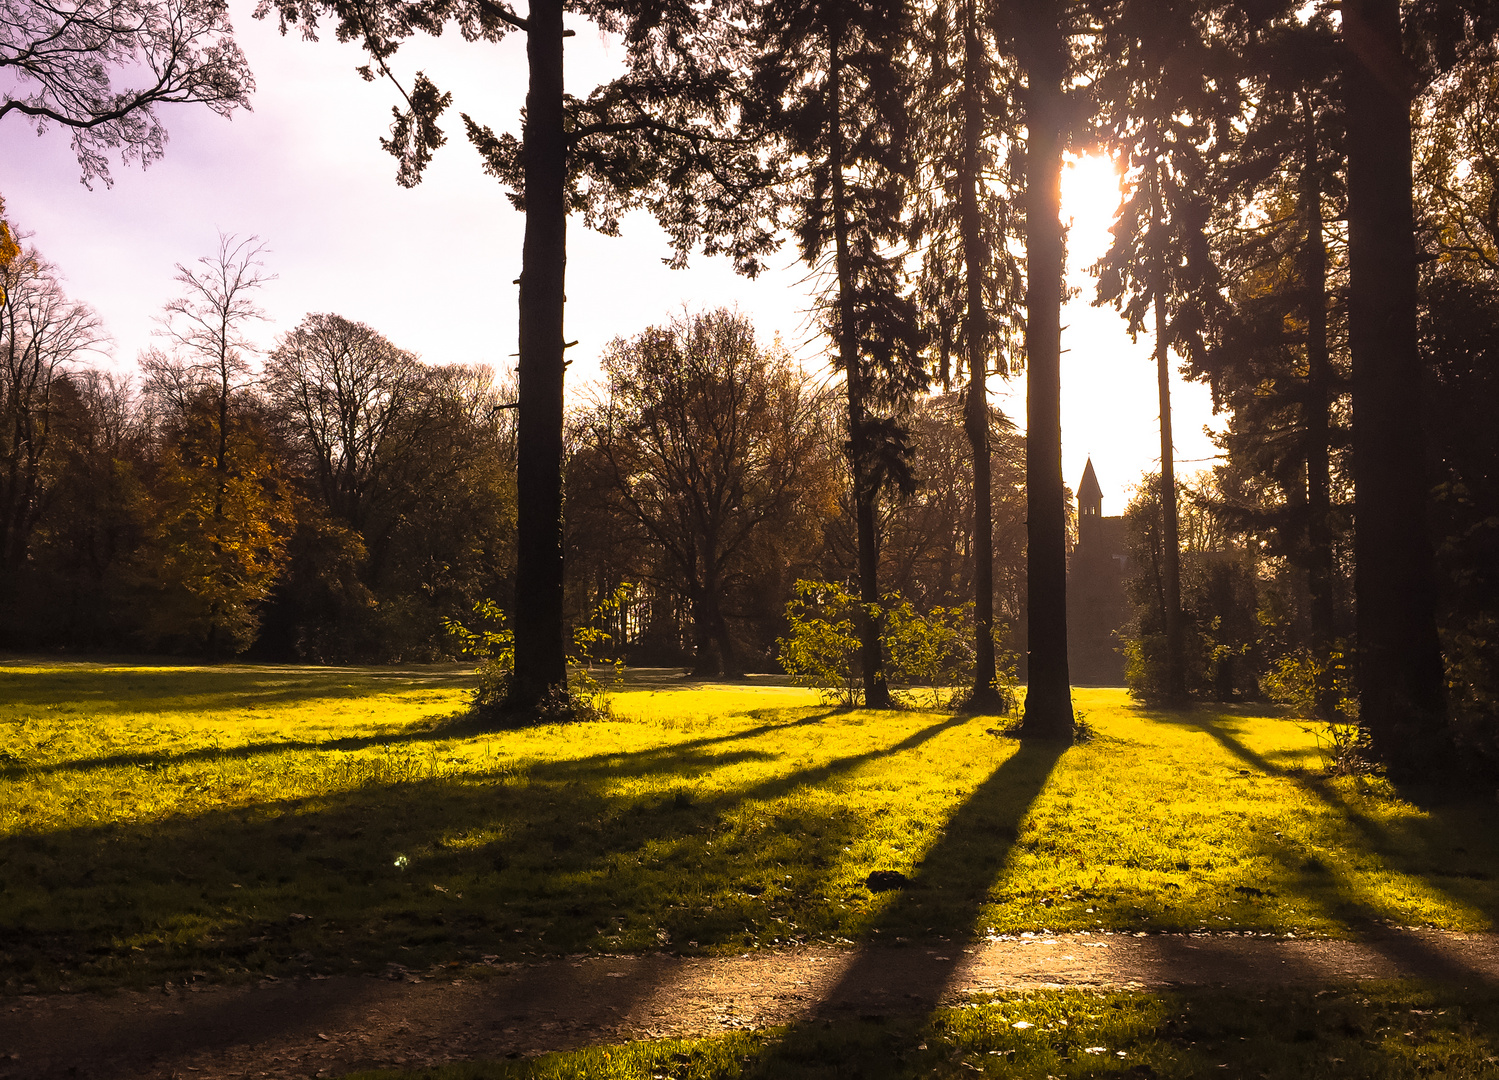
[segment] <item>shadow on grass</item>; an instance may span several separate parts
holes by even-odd
[[[467,710],[434,720],[413,722],[390,732],[322,740],[277,740],[227,748],[203,747],[172,753],[136,751],[40,763],[11,764],[0,768],[0,780],[65,772],[126,767],[156,767],[224,760],[240,760],[295,751],[344,752],[473,738],[515,729],[497,729]],[[814,724],[836,715],[836,710],[827,710],[791,720],[761,724],[748,729],[669,744],[668,750],[689,750],[751,738],[779,730]],[[586,725],[566,725],[571,730],[587,733]],[[616,756],[605,752],[594,758],[609,759]]]
[[[166,819],[7,837],[0,841],[0,976],[11,993],[23,986],[151,984],[197,969],[266,974],[376,970],[389,961],[418,969],[434,963],[578,952],[638,951],[666,944],[720,952],[841,931],[847,919],[828,898],[848,846],[859,838],[867,823],[825,786],[873,761],[908,752],[960,722],[944,718],[871,750],[716,791],[713,774],[776,757],[751,745],[723,747],[788,725],[771,724],[686,744],[532,764],[502,775],[478,774],[391,785],[372,784],[316,797]]]
[[[1499,897],[1490,881],[1490,873],[1469,868],[1474,860],[1490,868],[1499,863],[1499,810],[1487,801],[1445,802],[1423,810],[1423,816],[1394,829],[1359,809],[1331,778],[1277,762],[1247,745],[1217,709],[1180,709],[1166,719],[1197,726],[1242,763],[1264,775],[1289,781],[1330,808],[1362,838],[1364,850],[1382,859],[1391,869],[1420,879],[1429,888],[1456,903],[1483,912],[1491,931],[1499,917]],[[1381,905],[1359,879],[1357,872],[1297,850],[1290,845],[1261,843],[1258,852],[1283,866],[1290,881],[1300,882],[1307,899],[1313,899],[1315,887],[1330,885],[1339,905],[1338,915],[1363,934],[1370,944],[1403,968],[1428,971],[1449,982],[1488,981],[1487,973],[1464,964],[1459,950],[1443,948],[1439,939],[1389,932],[1390,925],[1399,921],[1397,912]]]
[[[1025,741],[955,810],[935,844],[929,849],[894,903],[887,907],[853,959],[808,1021],[793,1025],[753,1063],[748,1075],[785,1075],[785,1069],[819,1075],[839,1075],[849,1066],[853,1075],[904,1075],[908,1070],[894,1066],[895,1042],[887,1037],[906,1024],[870,1036],[849,1028],[852,1037],[830,1037],[826,1026],[858,1009],[864,1022],[883,1025],[890,1019],[935,1008],[962,972],[965,949],[984,933],[977,919],[1001,875],[1023,819],[1037,799],[1067,746],[1060,743]],[[915,1050],[914,1038],[904,1050]]]
[[[186,712],[217,712],[299,704],[311,700],[345,700],[398,691],[466,689],[474,685],[473,668],[448,665],[391,668],[371,667],[317,667],[298,665],[151,666],[94,664],[58,665],[49,660],[42,671],[16,671],[16,665],[0,665],[0,700],[16,710],[57,710],[65,714],[84,711],[97,715],[153,715]]]
[[[683,745],[536,763],[504,776],[478,775],[396,784],[191,817],[10,837],[0,841],[0,975],[8,991],[184,981],[194,969],[283,976],[327,971],[400,976],[450,964],[579,953],[640,952],[666,945],[691,951],[736,951],[852,932],[844,905],[836,901],[854,885],[842,863],[869,826],[869,808],[847,805],[840,781],[875,761],[908,754],[965,721],[958,717],[912,718],[881,740],[881,746],[717,789],[735,767],[776,757],[753,746],[753,737],[811,721],[764,725]],[[917,871],[914,907],[900,902],[880,920],[887,936],[919,921],[927,934],[968,934],[1021,820],[1058,755],[1024,748],[1004,763],[957,812]],[[271,1039],[386,996],[385,983],[345,980],[346,997],[319,1006],[305,994],[257,1012],[241,1037],[235,998],[202,1003],[191,1031],[176,1031],[172,1017],[141,1017],[141,1025],[161,1023],[157,1036],[190,1045],[217,1046],[231,1029],[237,1038]],[[647,977],[610,1001],[623,1011],[660,988]]]

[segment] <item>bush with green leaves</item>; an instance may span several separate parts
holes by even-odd
[[[1358,722],[1359,704],[1353,689],[1349,659],[1341,643],[1323,661],[1306,648],[1280,657],[1261,681],[1262,688],[1271,699],[1287,707],[1292,716],[1318,724],[1316,728],[1306,728],[1317,740],[1329,773],[1335,775],[1355,775],[1370,772],[1372,758],[1367,731]],[[1326,716],[1318,701],[1325,688],[1329,688],[1335,703],[1331,716]]]
[[[887,594],[870,615],[882,622],[881,638],[887,679],[892,687],[905,689],[912,704],[943,707],[967,691],[973,680],[973,603],[952,607],[935,607],[923,614],[899,594]],[[778,641],[780,663],[796,684],[819,690],[825,702],[851,707],[859,703],[862,688],[859,665],[859,641],[856,628],[857,599],[840,583],[799,580],[786,611],[789,633]],[[996,686],[1007,699],[1013,701],[1013,667],[1005,667]]]
[[[797,580],[793,598],[786,606],[788,635],[777,640],[780,665],[797,685],[817,689],[826,703],[852,707],[859,702],[861,689],[858,673],[859,641],[855,627],[856,599],[839,583]]]
[[[616,623],[620,611],[633,594],[634,586],[626,582],[596,605],[586,623],[574,629],[572,653],[568,657],[569,671],[567,693],[553,692],[537,707],[538,717],[543,720],[603,720],[611,716],[609,695],[622,681],[624,662],[613,648],[613,634],[605,628]],[[502,609],[493,600],[485,599],[473,605],[474,627],[468,627],[452,619],[446,620],[447,633],[455,639],[462,654],[477,660],[478,685],[473,699],[476,710],[485,712],[499,709],[509,695],[514,668],[514,637]]]
[[[949,704],[971,686],[975,660],[973,640],[973,602],[952,608],[934,607],[924,615],[915,611],[911,603],[897,594],[885,596],[883,635],[888,679],[893,686],[907,688],[914,703],[921,704],[928,697],[930,706],[939,708]]]

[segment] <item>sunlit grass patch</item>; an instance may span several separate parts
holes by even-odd
[[[1371,1080],[1440,1076],[1474,1078],[1499,1077],[1499,1005],[1491,994],[1457,996],[1397,985],[1258,995],[1217,991],[1164,994],[1051,991],[997,996],[915,1018],[868,1016],[856,1021],[821,1022],[703,1039],[656,1040],[543,1055],[529,1060],[459,1064],[415,1071],[358,1073],[351,1080],[744,1080],[860,1076],[870,1080],[941,1077],[1161,1078],[1222,1077],[1285,1080],[1319,1077]]]
[[[804,943],[951,937],[1045,929],[1112,931],[1225,929],[1346,934],[1377,920],[1478,930],[1492,926],[1499,894],[1496,807],[1483,803],[1422,810],[1373,781],[1324,779],[1313,736],[1294,723],[1237,710],[1148,715],[1115,690],[1076,692],[1098,738],[1065,751],[996,735],[995,718],[829,709],[801,688],[644,679],[615,696],[613,720],[483,733],[462,715],[471,678],[461,670],[0,664],[0,981],[9,989],[110,985],[313,972],[475,972],[524,956],[657,949],[723,954]],[[874,869],[905,874],[907,887],[873,893],[864,883]]]

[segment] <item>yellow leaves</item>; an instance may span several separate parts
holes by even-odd
[[[0,197],[0,274],[3,274],[20,255],[21,251],[5,218],[5,206],[3,197]],[[4,280],[0,278],[0,303],[5,303],[7,296]]]
[[[180,606],[173,617],[191,627],[190,635],[240,650],[252,640],[258,623],[256,609],[269,593],[286,561],[286,543],[295,523],[292,501],[282,495],[275,464],[254,438],[241,431],[229,441],[224,470],[185,462],[176,447],[167,452],[162,473],[155,536],[162,549],[163,583],[177,595]]]

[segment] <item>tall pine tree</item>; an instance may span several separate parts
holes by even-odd
[[[1007,375],[1015,366],[1007,347],[1018,341],[1024,285],[1018,259],[1011,253],[1009,241],[1020,232],[1019,185],[1013,166],[1018,150],[1018,111],[1013,100],[1018,74],[1000,29],[1003,6],[976,0],[952,0],[931,5],[924,13],[919,36],[919,96],[915,102],[922,177],[912,230],[923,253],[920,292],[939,352],[939,375],[945,387],[951,381],[953,353],[967,374],[964,403],[965,428],[972,452],[975,673],[968,706],[976,711],[994,711],[1003,705],[997,688],[994,638],[993,525],[991,444],[992,423],[987,380],[991,369]]]
[[[743,272],[759,269],[755,256],[773,246],[756,196],[768,192],[768,175],[754,147],[728,130],[742,61],[742,25],[719,4],[610,0],[600,3],[533,0],[524,18],[503,2],[460,0],[262,0],[256,14],[279,10],[282,28],[298,23],[311,36],[321,14],[334,17],[339,41],[359,41],[370,61],[359,70],[367,80],[385,76],[398,86],[407,107],[395,113],[385,148],[399,159],[398,183],[413,186],[446,137],[437,123],[453,99],[419,71],[407,90],[390,65],[402,42],[417,32],[439,34],[452,22],[469,41],[497,42],[512,30],[526,33],[529,74],[522,138],[500,135],[464,114],[468,136],[526,214],[519,296],[518,539],[515,626],[515,670],[509,707],[521,711],[566,694],[562,501],[564,349],[563,322],[567,215],[576,210],[593,226],[613,234],[623,211],[642,204],[652,209],[672,239],[680,263],[694,246],[731,253]],[[563,93],[564,11],[577,11],[625,40],[626,74],[581,100]]]
[[[911,487],[909,440],[897,413],[926,383],[916,305],[908,291],[902,256],[912,175],[907,101],[909,83],[904,62],[911,34],[911,13],[904,4],[870,0],[772,0],[759,9],[756,30],[761,54],[755,75],[754,122],[772,133],[805,168],[789,176],[793,227],[802,259],[822,277],[821,313],[845,382],[849,457],[858,551],[860,660],[866,707],[885,708],[892,704],[881,658],[878,507],[883,490]]]

